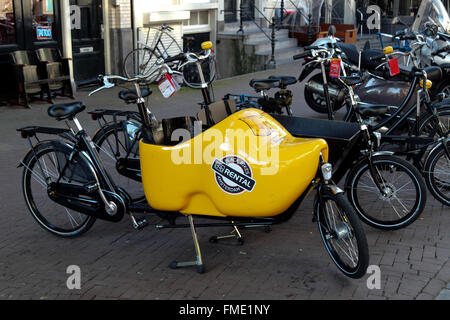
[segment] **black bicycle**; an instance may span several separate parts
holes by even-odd
[[[352,86],[362,81],[360,75],[342,76],[337,79],[345,90],[345,102],[347,106],[347,112],[344,117],[344,121],[351,122],[355,121],[359,123],[369,125],[373,131],[381,132],[381,141],[385,151],[405,158],[410,161],[422,172],[429,190],[436,199],[446,205],[450,205],[450,195],[448,185],[450,151],[449,147],[450,127],[450,100],[444,100],[445,96],[440,95],[440,101],[433,102],[428,91],[434,81],[439,81],[442,77],[442,70],[438,67],[429,67],[422,69],[413,67],[409,74],[413,80],[409,91],[402,104],[398,107],[360,103],[354,93]],[[334,58],[339,58],[339,51],[332,48],[318,47],[309,47],[305,53],[295,56],[294,59],[300,59],[311,56],[315,58],[314,62],[324,64]],[[332,111],[330,95],[326,93],[325,97],[330,110]],[[404,55],[404,52],[393,52],[392,55]],[[409,103],[416,96],[416,104]],[[334,114],[330,111],[329,115],[333,118]]]

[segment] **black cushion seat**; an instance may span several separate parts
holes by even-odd
[[[292,76],[270,76],[269,79],[279,80],[280,82],[280,87],[284,87],[297,83],[297,78]]]
[[[127,103],[136,103],[138,98],[136,90],[132,89],[127,89],[129,90],[123,90],[119,92],[119,98],[123,100]],[[150,95],[153,92],[148,88],[141,88],[141,94],[143,98],[144,98]]]
[[[382,115],[389,111],[390,107],[388,105],[368,104],[360,104],[362,105],[358,105],[356,111],[361,115],[365,117],[376,116]]]
[[[267,90],[273,88],[279,87],[280,83],[280,81],[276,79],[252,79],[250,82],[250,86],[254,88],[256,91]]]
[[[359,52],[357,48],[354,44],[350,44],[342,43],[338,42],[337,44],[336,42],[336,46],[343,51],[349,60],[352,64],[357,65],[359,64]]]
[[[84,104],[80,101],[76,101],[76,102],[67,103],[63,104],[57,104],[53,105],[48,108],[48,115],[57,119],[58,120],[70,119],[80,112],[81,112],[86,108]]]
[[[443,70],[438,66],[431,66],[424,68],[424,72],[425,71],[427,75],[427,79],[433,82],[436,82],[442,80],[443,76]]]

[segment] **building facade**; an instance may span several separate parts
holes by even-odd
[[[0,72],[8,75],[10,61],[9,54],[16,50],[27,50],[31,52],[42,47],[49,47],[59,49],[63,56],[72,58],[72,81],[78,85],[91,82],[101,73],[122,73],[123,69],[122,62],[126,55],[134,48],[144,45],[152,45],[155,29],[164,23],[174,29],[169,33],[180,48],[186,47],[186,35],[194,39],[191,49],[198,48],[200,42],[207,40],[216,41],[217,33],[223,30],[226,23],[237,23],[243,16],[244,20],[263,20],[263,14],[270,19],[281,4],[281,0],[115,0],[0,0]],[[378,5],[382,11],[382,18],[387,21],[394,16],[413,17],[422,0],[284,0],[284,6],[289,10],[295,10],[294,4],[306,14],[310,5],[320,3],[321,22],[333,23],[358,24],[360,12],[364,12],[369,5]],[[6,77],[0,77],[0,96],[11,92],[12,86]],[[450,0],[444,0],[445,6],[450,7]],[[245,8],[241,14],[241,3]]]

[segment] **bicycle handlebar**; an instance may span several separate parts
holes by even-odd
[[[319,46],[306,46],[304,52],[293,56],[293,59],[296,60],[311,56],[316,57],[321,53],[326,53],[329,55],[333,54],[329,51],[334,50],[325,47]]]
[[[169,73],[173,73],[172,69],[166,64],[174,61],[179,61],[188,60],[180,68],[187,64],[207,59],[211,55],[211,50],[207,50],[205,55],[198,55],[194,53],[181,53],[175,56],[166,58],[166,59],[159,58],[156,62],[154,66],[147,74],[143,75],[138,75],[133,78],[127,78],[122,76],[114,75],[100,75],[99,80],[103,82],[103,86],[100,87],[90,92],[88,95],[89,96],[95,93],[104,89],[111,88],[116,85],[109,80],[120,80],[126,82],[136,82],[145,80],[150,78],[156,74],[160,70],[165,68]]]

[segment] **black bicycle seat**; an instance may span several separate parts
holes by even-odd
[[[280,81],[276,79],[252,79],[249,84],[252,87],[257,91],[266,90],[273,88],[279,87],[280,83]]]
[[[123,90],[119,92],[119,98],[123,100],[128,104],[132,103],[136,103],[138,98],[136,90],[132,89],[127,89],[129,90]],[[151,89],[147,88],[141,88],[141,94],[143,98],[147,97],[148,96],[152,93]]]
[[[279,86],[284,88],[290,85],[297,83],[297,78],[292,76],[270,76],[269,79],[279,80],[280,81],[280,85]]]
[[[51,117],[56,118],[56,120],[60,120],[69,119],[73,118],[77,113],[81,112],[85,109],[85,105],[81,102],[77,101],[78,102],[72,102],[70,103],[53,105],[48,108],[48,115]]]
[[[361,116],[366,117],[377,116],[385,114],[389,110],[389,106],[385,105],[369,104],[364,104],[362,105],[358,105],[356,110]]]
[[[427,75],[427,79],[431,81],[440,81],[443,77],[443,70],[438,66],[431,66],[424,68],[424,72],[425,71]]]

